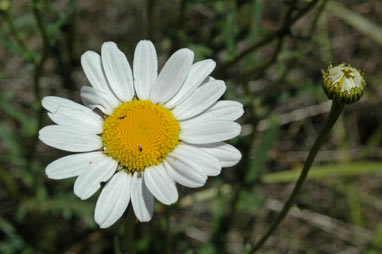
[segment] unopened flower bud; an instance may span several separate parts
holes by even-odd
[[[0,12],[7,12],[9,9],[11,4],[9,0],[0,0]]]
[[[333,67],[331,63],[328,67],[326,71],[322,71],[323,75],[323,88],[325,92],[329,99],[334,100],[341,104],[350,104],[358,101],[363,94],[366,83],[364,79],[364,74],[359,70],[350,66],[351,65],[343,63]]]

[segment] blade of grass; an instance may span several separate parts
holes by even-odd
[[[382,46],[382,29],[364,17],[346,8],[341,4],[337,2],[332,1],[328,3],[327,8],[333,16],[340,18],[352,26],[372,39],[378,44]]]
[[[362,162],[354,162],[334,164],[312,167],[307,179],[319,179],[327,177],[342,176],[351,176],[363,174],[382,173],[382,162],[360,161]],[[261,179],[262,182],[268,184],[284,182],[289,182],[296,181],[300,173],[301,169],[296,170],[289,170],[273,173],[265,174]]]

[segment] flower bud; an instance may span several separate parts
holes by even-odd
[[[0,12],[7,12],[9,9],[11,4],[9,0],[0,0]]]
[[[334,100],[338,103],[343,104],[350,104],[358,101],[363,94],[366,83],[364,79],[364,74],[359,70],[350,66],[351,65],[343,63],[333,67],[332,63],[328,67],[326,72],[322,70],[323,76],[323,88],[326,94],[329,99]]]

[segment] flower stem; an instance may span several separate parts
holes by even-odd
[[[127,254],[134,254],[136,253],[134,239],[134,234],[135,216],[132,207],[130,206],[128,210],[128,212],[127,216],[125,220],[124,231],[124,238],[126,245]]]
[[[307,176],[313,162],[322,144],[323,144],[332,128],[337,120],[343,109],[343,105],[339,104],[333,100],[332,103],[331,108],[327,119],[324,126],[312,147],[304,164],[304,166],[295,186],[292,193],[287,201],[284,205],[282,210],[279,214],[275,221],[272,225],[267,232],[258,242],[248,253],[254,253],[261,248],[266,241],[273,233],[289,212],[290,208],[294,205],[297,194],[299,193]]]

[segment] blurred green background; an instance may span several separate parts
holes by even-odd
[[[152,39],[158,53],[160,66],[177,48],[186,47],[195,51],[196,60],[210,58],[218,62],[213,77],[226,81],[227,91],[223,98],[241,101],[245,106],[245,115],[238,121],[243,125],[242,135],[231,142],[242,151],[243,159],[239,165],[223,170],[220,176],[210,178],[204,188],[190,189],[179,187],[180,199],[174,206],[167,207],[157,202],[153,219],[148,223],[137,223],[134,233],[137,253],[245,253],[268,228],[292,190],[306,156],[326,118],[330,105],[321,87],[321,71],[331,62],[335,64],[346,62],[364,71],[367,85],[365,93],[359,102],[346,107],[329,138],[320,151],[296,206],[259,253],[382,254],[382,4],[381,0],[359,1],[335,1],[195,0],[141,1],[107,0],[14,1],[0,0],[0,253],[125,253],[122,220],[109,229],[100,230],[94,221],[93,214],[98,193],[86,201],[79,200],[72,192],[74,179],[55,181],[47,178],[44,171],[47,164],[65,154],[38,142],[37,133],[40,128],[51,123],[40,105],[41,97],[49,95],[61,96],[79,102],[79,88],[88,84],[80,65],[80,57],[87,49],[99,52],[103,41],[115,41],[131,62],[135,46],[140,39]]]

